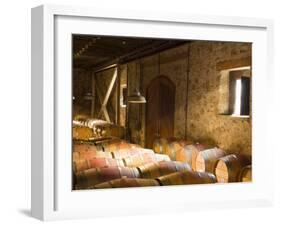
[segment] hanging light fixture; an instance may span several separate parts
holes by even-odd
[[[127,99],[128,103],[132,103],[139,104],[146,103],[146,101],[145,97],[141,95],[138,89],[135,89],[132,95],[128,96]]]
[[[83,100],[92,100],[93,98],[92,93],[89,92],[85,94],[83,98],[85,99]]]

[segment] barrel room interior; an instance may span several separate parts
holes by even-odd
[[[72,120],[72,160],[73,190],[154,186],[203,184],[241,182],[252,182],[252,146],[251,71],[252,43],[214,41],[157,39],[151,38],[103,36],[72,34],[72,41]]]

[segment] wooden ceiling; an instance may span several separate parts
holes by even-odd
[[[178,45],[185,43],[187,41],[177,40],[156,39],[142,38],[117,37],[107,36],[99,36],[77,35],[73,35],[73,66],[88,69],[93,68],[97,68],[108,65],[112,63],[123,63],[142,57],[153,54]]]

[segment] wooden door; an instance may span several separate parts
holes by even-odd
[[[153,143],[154,139],[158,136],[165,138],[172,137],[174,134],[174,125],[175,103],[175,86],[171,80],[164,76],[159,76],[153,80],[150,84],[147,89],[147,93],[146,98],[147,98],[146,111],[146,148],[152,148]]]

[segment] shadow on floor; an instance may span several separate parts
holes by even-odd
[[[29,209],[19,209],[18,212],[26,216],[31,217],[31,210]]]

